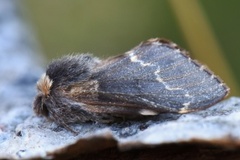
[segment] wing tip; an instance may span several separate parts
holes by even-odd
[[[154,44],[161,45],[166,45],[166,46],[171,48],[180,50],[180,53],[184,56],[190,59],[194,64],[200,68],[202,68],[204,72],[208,73],[209,75],[213,76],[214,79],[223,87],[225,92],[223,97],[222,99],[226,98],[229,94],[230,93],[230,89],[223,81],[219,76],[215,75],[213,71],[210,70],[207,66],[202,64],[196,60],[192,59],[189,55],[188,51],[187,51],[179,46],[175,43],[170,40],[164,38],[160,38],[156,37],[158,38],[154,38],[148,39],[148,40],[141,43],[140,45],[150,45]]]

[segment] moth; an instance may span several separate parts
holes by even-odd
[[[48,66],[46,71],[37,83],[37,87],[38,93],[34,102],[33,109],[38,116],[43,116],[50,120],[67,129],[73,131],[68,125],[72,123],[78,123],[92,121],[92,122],[107,123],[129,119],[139,119],[148,116],[154,116],[163,113],[173,112],[181,114],[201,110],[211,106],[224,98],[229,93],[229,89],[220,78],[215,75],[206,67],[188,56],[187,52],[179,47],[174,43],[164,39],[155,38],[143,42],[131,50],[121,55],[103,60],[101,60],[89,54],[81,54],[65,56],[59,59],[55,60]]]

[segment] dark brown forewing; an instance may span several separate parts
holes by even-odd
[[[159,112],[166,111],[185,113],[186,112],[203,109],[214,104],[224,98],[227,94],[229,89],[226,85],[209,70],[197,62],[192,60],[186,55],[185,51],[181,50],[176,44],[160,39],[151,39],[146,42],[141,44],[123,55],[124,56],[119,56],[115,59],[113,58],[107,61],[100,67],[95,69],[96,70],[91,79],[98,82],[97,93],[97,98],[91,102],[97,105],[107,104],[117,106],[135,107],[158,110]]]

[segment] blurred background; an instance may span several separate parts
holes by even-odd
[[[190,52],[191,57],[198,60],[207,66],[218,75],[231,87],[231,95],[240,96],[239,86],[240,78],[240,52],[240,45],[239,41],[240,33],[240,22],[239,18],[240,14],[240,1],[236,0],[222,1],[196,0],[147,0],[123,0],[119,1],[113,0],[103,0],[99,1],[95,0],[43,0],[39,1],[35,0],[22,0],[20,4],[23,11],[24,15],[32,27],[39,43],[42,52],[48,61],[66,54],[73,53],[92,53],[97,56],[104,58],[113,55],[124,53],[141,42],[150,38],[161,37],[169,39],[173,41]]]

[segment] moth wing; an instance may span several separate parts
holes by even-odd
[[[122,55],[105,61],[101,66],[97,67],[91,79],[98,81],[98,98],[95,102],[96,105],[109,104],[117,106],[123,106],[137,108],[143,108],[160,112],[173,112],[184,113],[202,109],[211,106],[224,98],[227,94],[229,90],[227,86],[216,76],[208,69],[204,66],[193,60],[187,55],[185,51],[180,49],[176,44],[162,39],[150,39]]]

